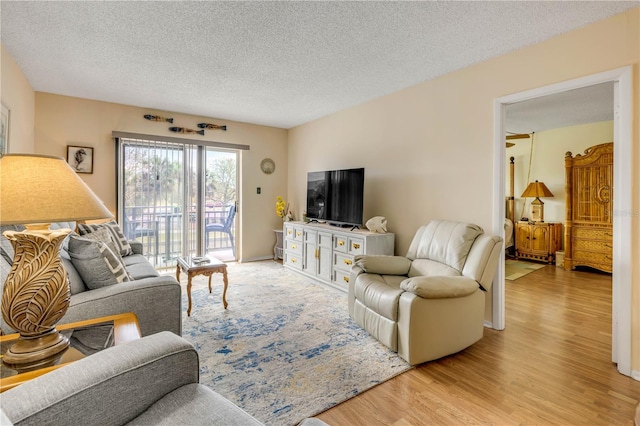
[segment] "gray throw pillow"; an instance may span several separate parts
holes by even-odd
[[[69,239],[69,245],[68,252],[72,263],[80,275],[86,286],[90,289],[94,289],[132,280],[120,258],[108,247],[106,243],[85,238],[75,235],[71,235]]]
[[[95,232],[100,229],[107,229],[110,233],[112,238],[121,256],[127,256],[133,254],[133,251],[127,239],[116,221],[112,219],[112,221],[100,224],[78,224],[78,231],[80,235],[84,235]]]

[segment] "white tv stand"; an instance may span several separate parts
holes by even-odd
[[[347,292],[350,270],[355,256],[364,254],[387,255],[394,255],[394,234],[390,233],[380,234],[357,229],[351,230],[318,223],[292,222],[284,222],[284,254],[283,263],[285,267],[315,279],[340,290]]]

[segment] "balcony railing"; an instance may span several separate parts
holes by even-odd
[[[189,243],[187,254],[196,256],[198,244],[196,224],[197,226],[195,208],[185,216],[180,207],[166,206],[135,206],[125,208],[125,216],[123,225],[125,235],[128,239],[142,242],[144,255],[159,269],[174,267],[176,263],[176,258],[183,254],[183,244]],[[208,239],[207,253],[212,254],[224,260],[233,260],[232,247],[228,234],[212,232]],[[223,223],[227,219],[229,207],[206,207],[204,214],[205,224],[214,223]],[[188,238],[184,238],[184,222],[187,218]],[[235,235],[234,226],[231,232]]]

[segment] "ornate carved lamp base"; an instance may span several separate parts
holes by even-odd
[[[29,227],[23,232],[8,231],[4,233],[14,247],[15,253],[14,261],[4,286],[2,296],[2,315],[6,323],[20,333],[20,339],[10,347],[3,357],[3,362],[12,365],[28,366],[41,365],[51,362],[69,347],[69,341],[56,330],[55,325],[65,314],[69,305],[70,293],[67,275],[59,256],[60,246],[70,229],[50,231],[47,226]]]

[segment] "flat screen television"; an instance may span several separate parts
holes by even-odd
[[[363,222],[364,168],[312,172],[308,172],[307,185],[307,217],[312,220],[323,221],[334,225],[361,226]]]

